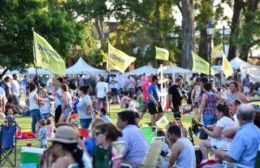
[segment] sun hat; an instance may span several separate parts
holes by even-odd
[[[78,138],[77,131],[72,125],[62,125],[60,126],[56,129],[55,137],[54,135],[54,137],[49,139],[51,141],[55,142],[59,142],[67,144],[77,143],[78,142]]]

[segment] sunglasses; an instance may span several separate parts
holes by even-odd
[[[95,136],[97,136],[101,134],[101,132],[95,132]]]

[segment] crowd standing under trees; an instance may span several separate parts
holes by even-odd
[[[165,140],[158,158],[157,167],[195,167],[200,164],[204,165],[211,164],[207,160],[215,156],[215,164],[220,166],[220,161],[224,160],[251,167],[255,164],[260,145],[259,114],[259,108],[248,104],[248,99],[260,90],[256,83],[252,93],[247,92],[243,93],[243,86],[240,81],[236,81],[232,78],[228,79],[227,85],[215,84],[215,79],[210,80],[204,76],[194,75],[189,83],[180,74],[173,81],[170,75],[167,86],[168,90],[167,102],[163,103],[159,93],[162,88],[158,75],[148,75],[144,74],[139,76],[130,76],[121,86],[115,75],[109,75],[106,79],[101,75],[97,78],[90,76],[94,83],[82,78],[75,80],[70,77],[50,79],[45,83],[33,83],[38,80],[24,78],[20,81],[18,75],[8,76],[1,82],[1,115],[5,121],[15,120],[14,116],[19,113],[23,115],[32,115],[32,131],[39,140],[39,147],[46,148],[41,163],[42,167],[86,167],[118,167],[123,163],[136,168],[142,167],[149,151],[153,147],[148,145],[140,124],[145,113],[149,113],[151,117],[151,122],[147,123],[159,136],[163,136]],[[119,104],[123,110],[117,114],[117,122],[115,126],[109,117],[109,107],[112,103]],[[164,129],[159,126],[161,121],[167,111],[171,111],[174,118]],[[185,128],[182,123],[182,116],[186,113],[192,113],[192,128]],[[116,159],[113,152],[113,146],[123,143],[123,155]],[[82,137],[80,129],[88,130],[89,134],[87,138]],[[192,110],[184,109],[189,103]],[[199,143],[194,140],[198,137],[201,139]],[[21,87],[26,84],[26,91]],[[26,108],[30,112],[24,112]],[[109,87],[112,82],[113,88]],[[48,145],[49,140],[52,144]]]

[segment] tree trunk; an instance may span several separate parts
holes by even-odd
[[[247,0],[247,7],[245,15],[245,25],[250,25],[254,20],[254,14],[257,9],[259,1],[260,0]],[[251,43],[246,43],[241,46],[240,54],[240,58],[246,61],[247,61],[249,51],[252,46]],[[245,38],[249,38],[253,36],[252,32],[248,31],[243,31],[242,37],[243,35],[244,37]]]
[[[191,69],[192,67],[192,50],[193,50],[195,45],[194,30],[194,5],[193,0],[182,0],[182,18],[183,16],[182,25],[182,53],[181,64],[182,62],[182,67],[185,68]]]
[[[234,0],[233,13],[231,27],[231,32],[229,42],[229,49],[228,56],[229,60],[230,60],[236,57],[236,52],[237,48],[236,41],[238,39],[239,35],[240,25],[241,19],[241,15],[244,4],[243,0]]]
[[[208,10],[206,10],[206,11],[202,9],[203,10],[199,11],[204,13],[199,14],[203,16],[202,18],[204,18],[203,21],[205,23],[204,26],[200,26],[199,29],[200,33],[199,50],[199,56],[208,61],[209,63],[208,51],[209,53],[209,48],[208,42],[209,44],[207,33],[207,26],[209,22],[210,21],[212,20],[213,22],[213,16],[208,14]],[[213,8],[214,0],[203,0],[203,4],[204,3],[202,7],[209,6],[210,6],[212,14],[213,14]]]
[[[101,42],[104,38],[104,36],[103,24],[102,20],[98,17],[96,18],[95,19],[95,25],[98,32],[99,38],[99,39]]]
[[[208,61],[209,61],[208,58],[208,45],[209,47],[208,42],[206,29],[202,29],[200,30],[200,34],[199,49],[199,56]]]

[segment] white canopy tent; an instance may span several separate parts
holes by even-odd
[[[43,75],[52,74],[50,72],[44,69],[38,68],[37,69],[37,74],[39,75]],[[31,67],[27,69],[27,74],[32,75],[36,75],[36,68],[33,68]]]
[[[239,69],[245,67],[252,67],[252,65],[247,62],[246,62],[241,59],[237,57],[235,58],[234,59],[230,61],[230,63],[233,69]]]
[[[97,68],[95,68],[86,63],[83,59],[83,58],[80,57],[77,62],[66,70],[66,74],[84,74],[88,73],[97,74],[101,74],[105,73],[105,71]]]
[[[141,75],[145,73],[146,74],[156,74],[157,73],[157,69],[154,68],[150,66],[145,66],[138,68],[132,71],[125,74],[126,76],[131,75]]]
[[[168,73],[175,73],[188,74],[192,73],[190,70],[175,66],[170,66],[172,67],[169,67],[165,70],[162,72],[167,74]]]
[[[253,82],[260,82],[260,66],[252,66],[252,67],[244,69],[241,71],[243,75],[242,78],[244,78],[245,74],[249,74],[250,78]]]

